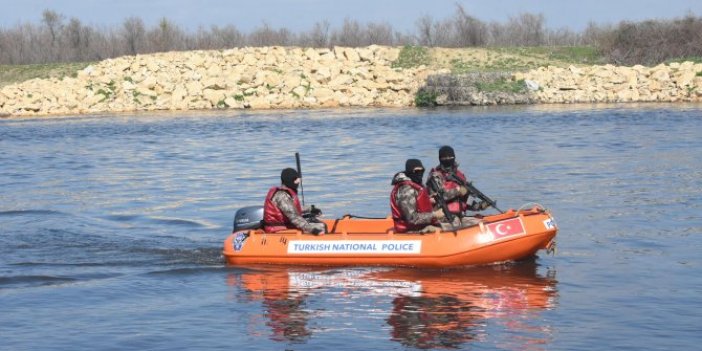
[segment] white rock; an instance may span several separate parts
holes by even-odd
[[[533,91],[537,91],[541,88],[540,87],[539,83],[533,80],[525,79],[524,81],[528,90]]]
[[[218,107],[216,106],[226,98],[225,94],[223,91],[219,90],[208,89],[204,89],[202,94],[203,98],[211,103],[213,107]]]

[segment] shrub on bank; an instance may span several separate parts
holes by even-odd
[[[437,106],[437,102],[436,100],[438,96],[436,92],[428,90],[424,88],[420,88],[415,97],[415,106],[420,107],[430,107]]]
[[[608,62],[620,65],[633,65],[637,64],[654,65],[671,60],[681,58],[685,61],[692,57],[702,57],[702,17],[689,15],[682,19],[664,20],[650,20],[639,22],[622,22],[616,27],[610,30],[604,30],[596,36],[596,45],[602,54],[607,58]]]
[[[363,47],[371,45],[394,46],[407,46],[409,55],[422,55],[420,47],[463,48],[467,47],[512,48],[525,51],[551,51],[552,58],[586,64],[610,63],[632,65],[637,64],[654,65],[676,57],[702,56],[702,18],[691,15],[681,19],[634,22],[623,22],[616,26],[592,24],[582,32],[574,32],[568,29],[548,29],[544,15],[524,13],[512,17],[503,23],[482,21],[457,4],[453,15],[438,20],[425,16],[417,20],[415,32],[401,33],[387,23],[363,23],[347,18],[338,29],[326,21],[316,22],[310,31],[294,32],[285,28],[274,28],[266,23],[249,33],[242,32],[233,25],[204,27],[190,33],[166,18],[150,28],[138,17],[128,17],[118,26],[109,28],[83,24],[78,18],[70,18],[51,10],[43,10],[40,23],[23,23],[9,28],[0,28],[0,64],[24,64],[98,61],[119,56],[174,51],[211,50],[249,47],[292,46],[320,48],[345,47]],[[608,62],[598,62],[601,56],[605,56]]]

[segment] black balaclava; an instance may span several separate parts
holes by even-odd
[[[421,185],[423,176],[424,168],[420,160],[416,159],[408,159],[406,162],[405,171],[405,175],[411,179],[415,183]],[[422,172],[418,173],[413,171],[416,168],[422,168]]]
[[[443,168],[450,168],[454,166],[455,164],[455,154],[453,148],[449,146],[442,146],[439,150],[439,157],[440,163]]]
[[[295,169],[291,168],[285,168],[281,173],[281,178],[282,184],[291,189],[297,192],[298,184],[295,184],[295,180],[300,177],[298,173]]]

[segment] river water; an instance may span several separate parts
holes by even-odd
[[[0,350],[319,350],[479,349],[484,350],[690,350],[700,348],[702,334],[702,105],[578,105],[448,109],[222,112],[181,115],[126,115],[0,120]],[[559,226],[557,255],[540,254],[536,260],[514,264],[440,271],[403,268],[226,267],[220,252],[236,208],[261,204],[268,187],[278,183],[281,168],[295,166],[294,152],[301,152],[306,204],[316,204],[331,219],[347,213],[365,216],[387,216],[391,176],[411,157],[421,159],[427,168],[436,164],[438,147],[451,144],[465,173],[504,209],[536,201],[552,211]]]

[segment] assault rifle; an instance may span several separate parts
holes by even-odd
[[[458,184],[467,188],[468,189],[468,193],[478,198],[483,201],[487,202],[490,206],[494,208],[501,213],[505,213],[496,206],[496,201],[493,200],[479,190],[470,182],[464,181],[455,175],[455,173],[449,173],[447,179],[457,183]]]
[[[434,198],[436,202],[440,207],[443,211],[445,216],[449,221],[452,225],[455,217],[453,213],[449,211],[449,209],[444,198],[444,191],[443,187],[439,185],[434,177],[430,175],[428,181],[428,186],[435,194]]]

